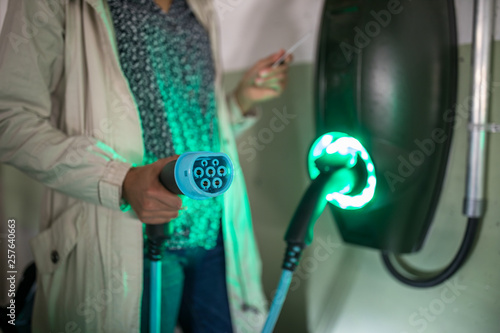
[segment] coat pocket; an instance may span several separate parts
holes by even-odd
[[[48,273],[53,273],[58,267],[64,263],[68,255],[76,245],[81,225],[85,221],[83,204],[80,202],[76,202],[63,212],[57,216],[51,224],[49,228],[43,231],[33,238],[30,243],[37,269],[41,274]]]

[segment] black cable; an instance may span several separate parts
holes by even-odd
[[[479,227],[480,220],[477,218],[468,218],[467,226],[463,240],[457,253],[451,263],[442,271],[433,277],[421,279],[411,279],[401,274],[392,263],[389,257],[389,251],[382,251],[382,259],[386,267],[393,276],[402,283],[419,288],[425,288],[437,286],[445,281],[455,274],[465,262],[470,254],[474,246]]]
[[[463,240],[456,255],[450,264],[442,271],[436,275],[430,278],[412,279],[401,274],[394,266],[390,260],[388,251],[382,251],[382,259],[386,267],[392,275],[402,283],[415,287],[424,288],[436,286],[453,276],[464,263],[474,247],[476,236],[478,232],[479,219],[475,218],[469,218]],[[457,41],[457,30],[454,0],[448,0],[447,2],[450,18],[449,22],[450,26],[450,41],[452,58],[451,63],[450,81],[452,85],[451,91],[450,104],[455,103],[457,94],[458,60]],[[449,149],[453,132],[453,126],[449,126],[447,133],[449,138],[445,144],[448,145],[444,148],[449,155]],[[446,168],[446,164],[444,164],[438,174],[444,176]],[[455,106],[453,106],[453,121],[450,125],[454,124],[455,116]],[[436,206],[439,200],[433,200]],[[435,193],[440,193],[440,190]]]

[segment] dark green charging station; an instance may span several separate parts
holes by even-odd
[[[341,235],[346,242],[389,251],[395,253],[407,253],[417,251],[422,245],[433,218],[442,188],[454,126],[454,106],[456,102],[457,58],[455,15],[452,1],[434,0],[407,1],[385,0],[325,0],[318,42],[315,90],[315,111],[318,137],[332,131],[345,133],[359,140],[371,156],[376,171],[377,185],[373,199],[362,208],[349,210],[330,205]]]

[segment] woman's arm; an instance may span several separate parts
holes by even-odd
[[[260,60],[245,73],[234,92],[227,95],[227,104],[229,108],[233,127],[236,133],[240,133],[252,125],[255,121],[258,115],[254,106],[258,103],[278,97],[283,92],[286,87],[287,81],[288,63],[292,61],[292,56],[290,55],[285,59],[284,63],[273,69],[272,64],[284,55],[285,50],[280,51]]]
[[[0,161],[14,166],[35,179],[52,188],[74,197],[111,208],[119,209],[120,205],[122,183],[131,165],[118,155],[108,146],[94,138],[82,135],[69,136],[51,125],[52,110],[63,107],[64,101],[55,99],[65,94],[57,92],[64,89],[64,79],[65,5],[66,1],[28,0],[9,1],[8,11],[0,40]]]

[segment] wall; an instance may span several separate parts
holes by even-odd
[[[316,35],[319,24],[319,16],[322,10],[323,0],[305,0],[301,1],[279,0],[268,1],[262,0],[216,0],[221,23],[222,47],[222,53],[224,68],[228,71],[234,71],[241,70],[251,65],[259,58],[275,51],[279,48],[287,48],[291,46],[308,32],[313,32],[313,36],[306,41],[294,54],[296,63],[312,63],[315,58]],[[458,24],[459,44],[468,44],[472,42],[473,0],[455,0]],[[500,41],[500,22],[498,19],[495,30],[495,39]],[[499,17],[500,9],[500,2],[497,0],[497,17]]]

